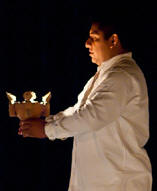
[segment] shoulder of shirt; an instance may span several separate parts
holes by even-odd
[[[140,68],[136,63],[136,61],[132,58],[124,57],[120,59],[116,61],[117,62],[113,65],[114,66],[110,68],[108,72],[110,73],[115,72],[122,72],[127,73],[131,75],[140,74],[138,73],[143,73]]]
[[[134,59],[130,58],[131,59],[123,59],[118,61],[118,63],[111,68],[109,70],[107,76],[107,80],[103,82],[106,83],[108,83],[112,85],[115,83],[116,84],[121,84],[129,86],[132,84],[138,84],[145,81],[145,78],[143,73],[139,66],[136,63]]]

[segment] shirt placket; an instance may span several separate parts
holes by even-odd
[[[94,86],[95,83],[98,78],[100,71],[97,71],[95,75],[94,76],[93,80],[91,84],[84,94],[83,99],[81,101],[80,107],[82,107],[85,103]]]

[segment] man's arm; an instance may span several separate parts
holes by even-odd
[[[101,128],[114,121],[119,117],[127,101],[128,97],[128,92],[131,85],[131,82],[127,75],[122,71],[114,72],[110,73],[108,79],[101,83],[99,87],[95,93],[88,99],[87,98],[86,104],[82,107],[78,109],[73,113],[57,120],[53,120],[50,116],[45,126],[45,132],[49,139],[53,140],[57,138],[60,139],[70,137],[81,134],[81,133],[85,133],[98,130]]]

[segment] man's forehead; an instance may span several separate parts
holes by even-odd
[[[92,24],[92,25],[89,32],[91,34],[100,34],[101,31],[100,30],[98,26],[98,24]]]

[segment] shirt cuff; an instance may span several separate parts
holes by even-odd
[[[45,133],[50,140],[61,139],[61,140],[65,140],[67,137],[65,136],[66,132],[64,132],[64,128],[63,130],[58,123],[63,117],[63,115],[52,115],[48,116],[45,120],[47,123],[45,125]]]
[[[55,134],[55,126],[54,121],[51,121],[50,123],[50,121],[46,123],[45,126],[45,133],[50,140],[55,140],[56,139]]]

